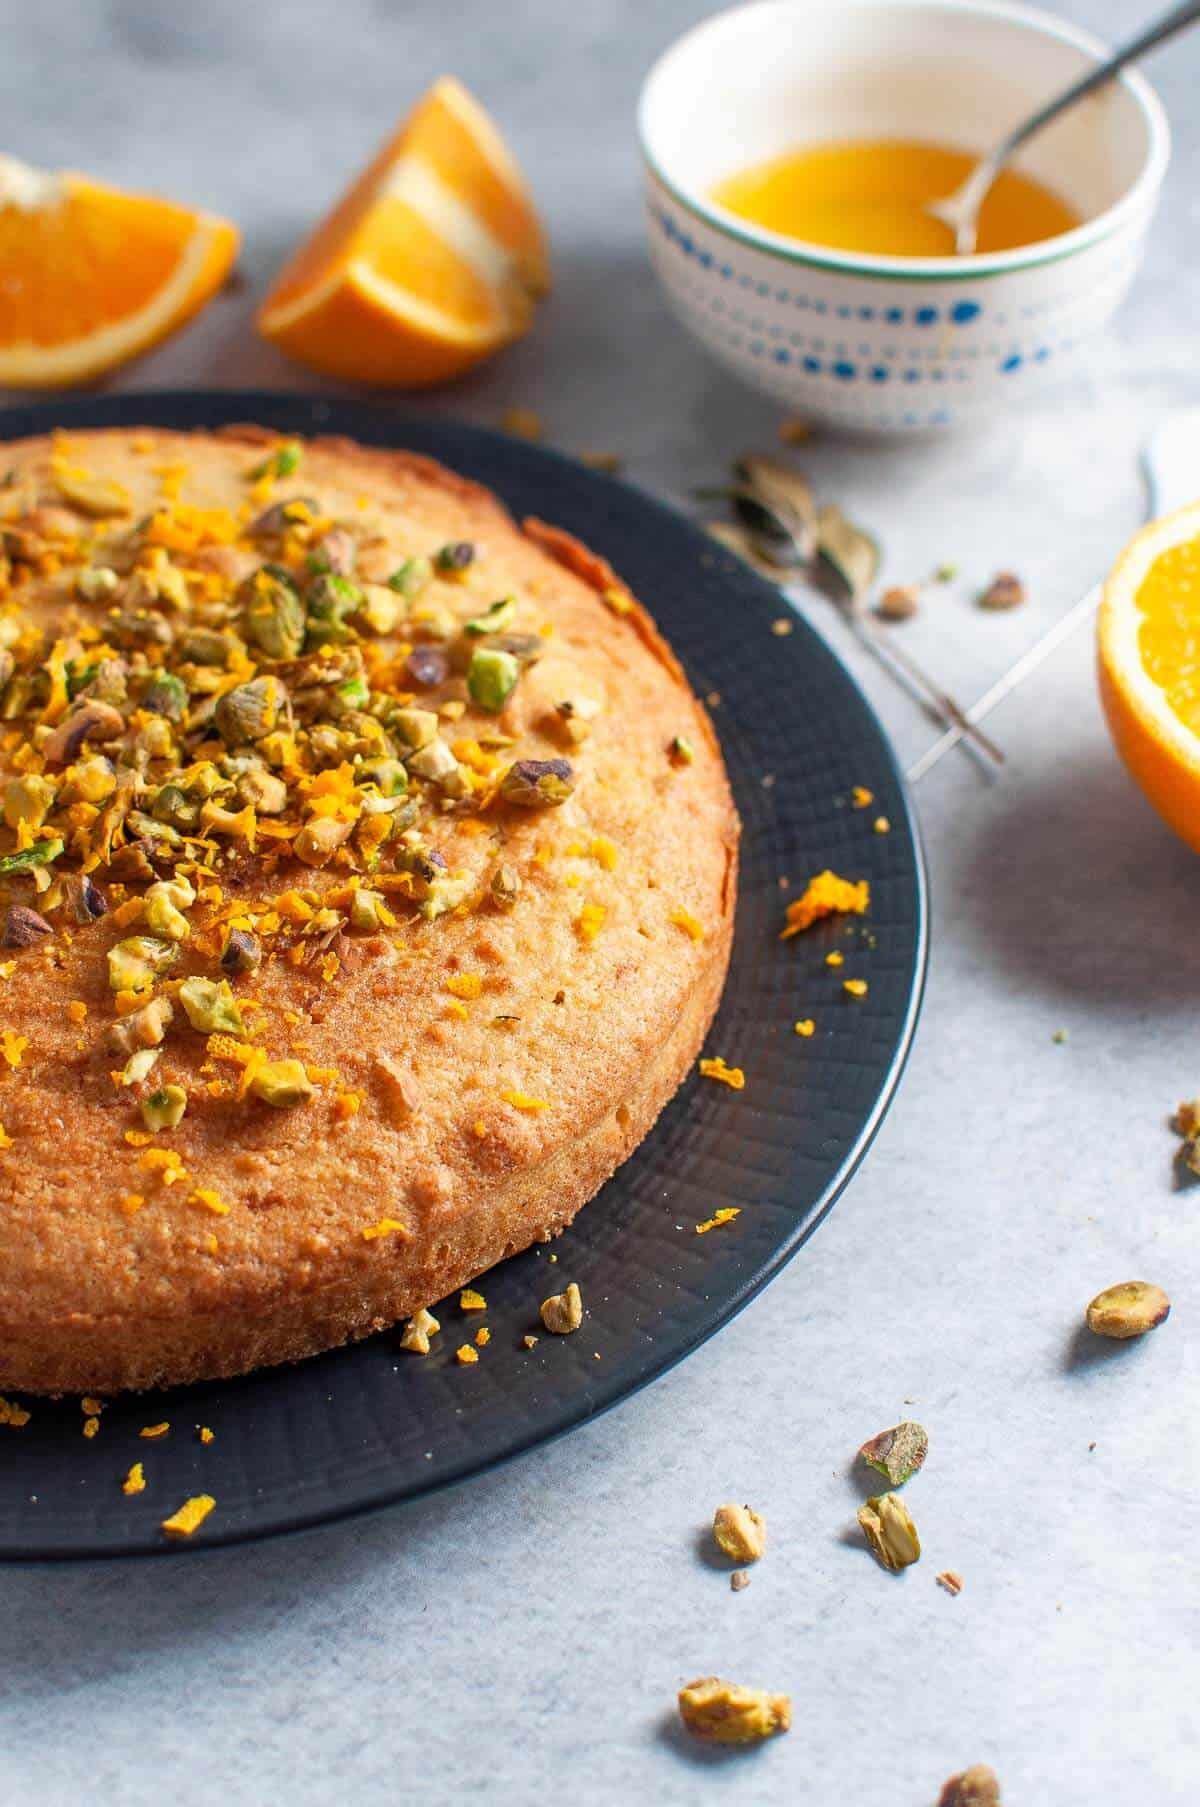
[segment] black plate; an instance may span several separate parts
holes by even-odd
[[[692,1077],[642,1146],[554,1248],[516,1256],[486,1277],[490,1342],[475,1367],[459,1366],[453,1352],[479,1325],[452,1301],[437,1310],[444,1329],[428,1359],[399,1353],[394,1333],[290,1368],[110,1404],[94,1440],[83,1439],[79,1401],[35,1402],[26,1428],[0,1428],[0,1558],[13,1560],[124,1555],[210,1547],[304,1527],[397,1501],[463,1478],[561,1433],[628,1396],[701,1344],[794,1254],[834,1202],[865,1152],[896,1086],[917,1018],[926,956],[926,879],[913,817],[891,752],[873,712],[833,653],[798,619],[787,638],[770,630],[784,611],[775,592],[686,521],[640,493],[542,448],[418,413],[274,394],[149,394],[30,406],[0,413],[0,441],[61,427],[161,425],[186,430],[251,419],[283,432],[336,434],[424,451],[495,489],[518,516],[532,512],[573,531],[608,559],[652,609],[700,694],[709,696],[745,829],[735,952],[724,1000],[707,1049],[746,1071],[744,1092]],[[778,940],[787,894],[824,866],[871,881],[870,917],[826,923],[787,943]],[[541,1299],[571,1278],[580,1284],[588,1313],[581,1333],[522,1346]],[[165,1514],[196,1493],[212,1493],[218,1506],[190,1543],[171,1542],[158,1529]],[[146,1491],[126,1498],[119,1481],[135,1459],[145,1463]],[[694,1227],[725,1205],[741,1210],[734,1222],[699,1236]],[[854,1002],[840,988],[849,973],[869,979],[869,995]],[[167,1419],[172,1429],[161,1441],[140,1441],[138,1428]],[[855,784],[873,790],[878,808],[849,807]],[[801,1040],[792,1024],[811,1015],[818,1029]],[[824,964],[834,945],[847,951],[843,969]],[[878,812],[891,819],[890,834],[872,832]],[[216,1440],[202,1447],[197,1426],[212,1426]]]

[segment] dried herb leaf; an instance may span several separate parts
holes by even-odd
[[[869,534],[847,519],[837,507],[828,505],[819,510],[817,519],[818,555],[814,571],[814,582],[837,602],[857,606],[863,602],[873,585],[881,563],[881,552],[878,542]]]

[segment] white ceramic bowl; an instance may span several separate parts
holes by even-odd
[[[1035,137],[1015,163],[1072,202],[1084,222],[1068,234],[1017,250],[958,259],[885,257],[827,249],[756,228],[710,200],[721,178],[805,143],[864,137],[933,139],[979,152],[1104,54],[1102,45],[1064,21],[1000,0],[762,0],[712,17],[677,41],[652,68],[640,96],[639,127],[646,168],[646,221],[652,260],[675,314],[725,367],[810,421],[881,432],[938,428],[990,414],[1021,398],[1097,333],[1117,307],[1138,267],[1170,150],[1164,109],[1143,78],[1131,71]]]

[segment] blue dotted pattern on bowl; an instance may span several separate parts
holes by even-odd
[[[905,307],[893,295],[877,304],[832,301],[809,286],[762,280],[728,256],[723,241],[693,230],[686,214],[677,217],[656,194],[647,205],[651,229],[670,247],[674,294],[712,349],[731,353],[730,363],[748,358],[792,381],[792,399],[820,404],[822,394],[836,413],[838,395],[856,396],[852,418],[863,426],[922,428],[950,424],[960,411],[951,401],[957,389],[965,401],[978,371],[1003,380],[1044,367],[1051,359],[1074,349],[1079,339],[1078,295],[1069,291],[1019,307],[960,292],[938,305],[923,285],[919,299]],[[1125,278],[1137,248],[1127,241],[1114,246],[1107,268],[1091,273],[1093,291]],[[881,328],[894,327],[904,343],[889,344]],[[800,317],[793,328],[778,318],[780,308]],[[697,267],[694,284],[683,274],[688,263]],[[803,393],[810,382],[817,386],[809,399]]]

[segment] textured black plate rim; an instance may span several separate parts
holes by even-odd
[[[426,1496],[498,1467],[598,1417],[671,1370],[735,1317],[805,1244],[840,1197],[868,1151],[893,1100],[910,1053],[924,995],[929,945],[928,875],[919,822],[888,737],[856,680],[815,632],[799,619],[796,631],[812,636],[833,660],[878,739],[881,758],[891,777],[913,853],[914,921],[911,981],[904,1015],[897,1026],[891,1058],[866,1121],[842,1157],[834,1177],[759,1266],[672,1343],[611,1367],[590,1396],[545,1416],[532,1431],[517,1433],[504,1449],[478,1459],[467,1454],[423,1480],[374,1488],[354,1500],[311,1510],[294,1510],[264,1524],[236,1525],[196,1540],[167,1542],[133,1533],[122,1548],[80,1542],[74,1546],[0,1543],[0,1563],[13,1566],[138,1559],[153,1555],[200,1555],[265,1539],[301,1534]],[[485,443],[495,453],[513,448],[507,436],[471,423],[370,402],[279,391],[145,390],[79,400],[10,405],[0,411],[0,442],[65,428],[158,426],[164,429],[201,430],[250,421],[306,435],[334,433],[376,444],[401,446],[424,438],[430,426]],[[616,478],[588,470],[588,480],[613,494],[614,505],[633,496],[641,508],[656,512],[676,531],[687,522],[660,500]],[[578,472],[576,460],[542,445],[521,450]],[[777,607],[773,587],[749,573],[746,579]]]

